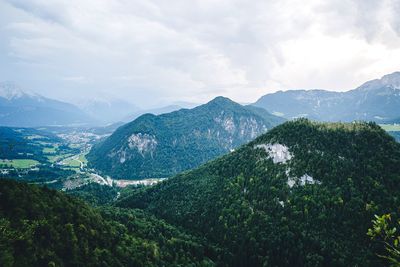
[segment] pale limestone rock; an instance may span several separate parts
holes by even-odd
[[[149,152],[153,152],[156,148],[158,143],[155,137],[155,136],[147,134],[138,133],[136,134],[132,134],[128,139],[128,145],[130,149],[137,149],[139,153],[143,155],[144,153]]]
[[[275,164],[278,163],[285,163],[291,159],[292,159],[293,155],[292,154],[289,150],[287,146],[280,144],[259,144],[254,146],[254,148],[258,148],[263,149],[267,152],[270,158],[272,158],[272,159]]]

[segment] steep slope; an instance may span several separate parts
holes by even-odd
[[[370,81],[353,90],[345,92],[332,92],[321,90],[291,90],[283,92],[281,91],[261,97],[254,105],[265,109],[274,114],[280,114],[287,118],[306,117],[317,120],[326,121],[338,121],[371,120],[381,122],[388,121],[399,117],[400,113],[400,71],[384,76],[380,79]]]
[[[132,192],[119,201],[118,206],[141,208],[151,212],[171,223],[182,226],[228,249],[234,255],[230,266],[384,266],[375,253],[381,253],[369,239],[366,234],[375,213],[400,212],[400,145],[375,123],[329,124],[320,124],[301,119],[280,125],[234,152],[204,165],[197,169],[177,176],[150,188]]]
[[[49,125],[64,125],[88,123],[94,121],[87,114],[75,106],[67,103],[51,99],[32,93],[25,92],[20,89],[13,83],[0,83],[0,125],[6,126],[27,127],[33,127]]]
[[[214,266],[214,262],[206,255],[217,255],[213,248],[202,245],[202,240],[186,234],[162,221],[137,210],[127,210],[112,208],[94,209],[83,202],[59,192],[34,186],[0,179],[0,266]]]
[[[253,108],[244,107],[226,98],[219,97],[206,104],[192,109],[183,109],[170,113],[157,116],[150,114],[143,115],[134,121],[119,128],[106,140],[93,148],[87,157],[91,165],[97,169],[116,178],[166,177],[198,166],[207,161],[230,151],[263,133],[282,120],[269,114],[264,110],[253,111]]]

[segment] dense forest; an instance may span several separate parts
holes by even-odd
[[[325,124],[299,119],[276,127],[247,145],[228,155],[206,164],[195,170],[179,175],[153,187],[136,190],[122,196],[117,205],[121,207],[140,208],[150,212],[173,224],[181,226],[227,249],[232,256],[229,266],[386,266],[376,254],[382,253],[382,246],[371,241],[366,234],[375,215],[392,212],[399,214],[400,200],[398,196],[400,185],[400,144],[374,123]],[[274,154],[274,147],[282,150]]]
[[[87,157],[90,165],[103,173],[116,178],[127,178],[132,179],[143,178],[168,177],[183,171],[194,168],[210,160],[227,153],[241,145],[252,140],[274,126],[284,121],[282,118],[275,116],[260,108],[240,105],[226,98],[219,97],[206,104],[192,109],[185,109],[157,116],[150,114],[146,114],[127,124],[120,127],[108,138],[103,142],[93,147]]]
[[[142,211],[132,209],[128,210],[112,207],[92,208],[81,200],[53,190],[7,180],[0,179],[0,266],[140,266],[214,266],[218,259],[219,255],[224,255],[217,248],[209,245],[203,239],[192,236]]]
[[[94,206],[100,206],[110,204],[116,200],[118,196],[120,189],[114,186],[104,185],[96,183],[90,183],[73,189],[67,190],[66,189],[66,193],[79,198],[89,203]]]

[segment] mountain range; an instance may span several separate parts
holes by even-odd
[[[94,146],[87,156],[91,166],[102,172],[115,178],[137,178],[166,177],[196,167],[209,160],[233,150],[239,146],[253,139],[279,123],[283,122],[282,118],[272,115],[262,109],[250,106],[243,106],[223,97],[218,97],[208,103],[191,109],[184,109],[161,115],[146,114],[127,124],[120,127],[108,138],[103,142]]]
[[[386,75],[379,79],[368,81],[357,88],[346,92],[337,92],[322,90],[297,90],[281,91],[263,96],[257,101],[253,105],[264,108],[271,113],[277,115],[290,119],[301,117],[306,117],[314,120],[323,121],[346,121],[361,120],[381,122],[385,122],[398,121],[400,116],[400,72],[394,72],[394,73]]]
[[[157,115],[167,113],[184,108],[193,107],[197,104],[182,102],[177,102],[173,104],[150,109],[143,109],[136,106],[128,101],[112,97],[103,98],[99,97],[82,100],[76,105],[61,101],[45,97],[35,93],[22,90],[15,82],[0,82],[0,126],[25,127],[56,126],[102,126],[115,123],[129,122],[144,114],[149,113]]]
[[[304,117],[320,121],[343,121],[347,122],[357,120],[375,121],[379,123],[400,123],[400,72],[395,72],[384,76],[380,79],[371,80],[352,90],[344,92],[336,92],[319,89],[311,90],[296,90],[280,91],[263,96],[251,105],[265,109],[270,113],[288,119]],[[96,98],[82,102],[78,107],[72,104],[52,99],[33,93],[23,91],[13,83],[3,81],[0,85],[0,125],[5,126],[28,127],[59,125],[65,126],[72,125],[101,125],[119,122],[129,122],[146,113],[157,115],[176,111],[182,108],[194,108],[195,104],[181,102],[151,109],[141,109],[127,101],[119,99],[109,98],[107,100]]]
[[[30,127],[35,127],[47,125],[69,125],[86,124],[93,121],[93,119],[74,105],[60,101],[44,97],[37,94],[23,91],[13,83],[0,83],[0,125],[5,126]]]

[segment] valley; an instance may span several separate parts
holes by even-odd
[[[42,185],[64,191],[73,190],[85,185],[92,183],[96,183],[112,187],[125,187],[131,185],[152,185],[162,180],[162,178],[137,179],[134,177],[128,177],[124,180],[115,180],[108,176],[103,177],[94,169],[88,168],[86,156],[93,144],[107,137],[111,133],[103,133],[99,134],[95,133],[89,129],[81,128],[42,128],[37,129],[19,128],[0,128],[0,136],[9,135],[9,139],[3,139],[2,149],[9,147],[13,150],[14,146],[18,152],[11,156],[14,153],[7,152],[8,156],[5,155],[0,158],[0,177],[18,180],[38,185]]]

